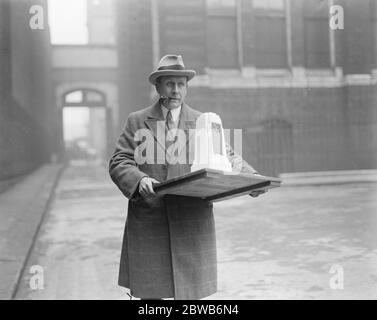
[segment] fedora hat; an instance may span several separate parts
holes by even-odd
[[[155,85],[158,77],[165,76],[186,76],[188,81],[194,77],[196,73],[194,70],[187,70],[184,65],[183,60],[181,55],[173,55],[169,54],[162,57],[160,61],[156,70],[150,74],[148,78],[151,84]]]

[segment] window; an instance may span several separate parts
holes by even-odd
[[[285,0],[253,0],[253,7],[257,9],[257,8],[261,9],[272,10],[284,10],[285,4]]]
[[[48,9],[49,23],[51,35],[51,43],[58,45],[84,45],[88,44],[87,11],[87,4],[86,0],[67,0],[63,1],[59,0],[48,0]]]
[[[256,49],[255,53],[256,55],[255,64],[257,68],[287,68],[287,46],[286,25],[285,4],[285,0],[252,0],[255,18],[255,28],[254,26]]]
[[[330,57],[330,44],[328,20],[329,5],[327,1],[307,0],[303,2],[304,4],[304,59],[305,67],[309,69],[315,69],[328,68],[331,66]]]
[[[94,44],[115,44],[115,13],[114,8],[115,4],[113,0],[92,0],[88,2],[88,29],[89,43]]]
[[[206,2],[208,14],[227,14],[231,13],[235,10],[236,6],[236,0],[207,0]]]
[[[106,102],[105,95],[99,91],[87,89],[82,89],[84,90],[77,90],[69,92],[64,95],[64,105],[67,106],[106,106]]]
[[[95,91],[87,91],[86,94],[86,98],[87,102],[92,103],[102,103],[103,101],[103,95]]]
[[[66,104],[70,104],[81,103],[83,102],[83,92],[81,91],[76,91],[69,93],[65,96],[65,100]]]
[[[211,68],[237,68],[238,66],[237,31],[236,4],[236,0],[207,0],[207,65]]]

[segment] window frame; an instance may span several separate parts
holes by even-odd
[[[106,95],[102,92],[98,90],[94,89],[82,88],[78,88],[76,89],[70,90],[66,92],[62,95],[62,105],[67,107],[72,106],[78,106],[97,107],[105,107],[106,105]],[[82,101],[78,102],[67,102],[66,99],[68,95],[73,93],[76,92],[81,92],[82,94]],[[99,95],[101,98],[101,100],[97,102],[98,101],[91,101],[87,99],[87,95],[91,93],[94,93]]]
[[[229,7],[209,8],[207,0],[205,0],[206,20],[206,31],[208,35],[208,25],[209,19],[216,17],[222,17],[226,18],[235,19],[236,29],[236,40],[235,51],[237,58],[237,62],[235,67],[227,68],[214,68],[209,66],[208,59],[208,46],[206,49],[207,65],[206,70],[228,70],[230,69],[241,70],[243,66],[243,54],[242,31],[242,7],[241,0],[234,0],[234,4],[235,3],[233,12],[229,11]]]

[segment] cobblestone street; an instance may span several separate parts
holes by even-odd
[[[319,186],[280,187],[256,199],[246,196],[214,204],[217,234],[219,291],[209,299],[377,299],[377,184],[373,183],[328,184]],[[111,181],[105,167],[86,163],[77,163],[68,167],[63,173],[29,259],[15,299],[128,299],[127,290],[117,285],[118,268],[123,231],[126,214],[127,201]],[[44,271],[44,290],[31,290],[29,284],[31,274],[29,268],[34,265],[41,265]],[[337,264],[344,270],[344,290],[330,289],[330,267]]]

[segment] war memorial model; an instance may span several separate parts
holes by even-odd
[[[194,136],[194,159],[190,173],[177,177],[168,180],[154,185],[155,192],[161,195],[164,194],[198,197],[210,201],[220,201],[231,198],[248,194],[254,190],[265,190],[280,186],[281,182],[279,178],[263,176],[258,174],[250,174],[232,171],[232,167],[227,157],[224,133],[220,117],[214,113],[204,113],[196,120],[196,128]]]

